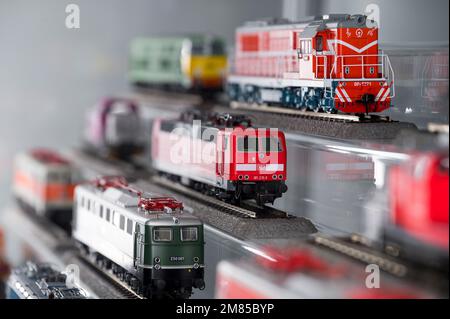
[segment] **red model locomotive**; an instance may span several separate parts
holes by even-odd
[[[392,227],[386,230],[387,242],[397,242],[403,249],[403,253],[408,254],[412,257],[419,254],[423,260],[425,253],[431,255],[426,258],[429,262],[437,256],[444,256],[448,263],[449,231],[449,156],[437,153],[425,153],[413,157],[412,160],[400,166],[393,167],[390,173],[389,183],[390,187],[390,223]]]
[[[255,199],[259,205],[270,203],[287,191],[286,180],[286,146],[284,133],[276,129],[260,128],[252,127],[250,119],[241,116],[227,115],[188,116],[184,114],[180,120],[156,120],[153,127],[152,142],[152,159],[154,168],[163,173],[176,177],[183,183],[200,190],[210,191],[220,198],[238,203],[243,199]]]
[[[409,287],[391,283],[384,283],[382,287],[375,289],[364,286],[367,275],[364,267],[354,265],[345,260],[336,258],[336,256],[327,256],[322,252],[300,244],[299,247],[275,247],[258,249],[254,258],[229,260],[223,260],[217,265],[216,288],[215,297],[219,299],[270,299],[327,298],[350,299],[396,299],[429,297],[425,294],[421,295]]]
[[[228,92],[231,100],[252,103],[274,103],[289,107],[330,112],[359,113],[380,112],[390,107],[390,103],[394,92],[394,76],[389,58],[378,49],[378,29],[375,22],[362,15],[333,14],[315,18],[306,22],[269,21],[251,22],[237,29],[235,50],[234,67],[228,79]]]

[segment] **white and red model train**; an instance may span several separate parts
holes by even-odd
[[[362,15],[333,14],[314,18],[304,22],[274,21],[251,22],[237,29],[235,49],[234,68],[228,78],[228,92],[231,100],[252,103],[280,104],[287,107],[329,112],[358,113],[380,112],[390,107],[391,99],[394,95],[394,74],[388,57],[378,48],[378,28],[375,22]]]
[[[45,149],[35,149],[28,152],[22,153],[17,156],[14,162],[13,192],[20,205],[37,214],[48,218],[65,229],[69,230],[72,217],[72,208],[75,183],[79,180],[78,172],[70,162],[59,154],[51,150]]]
[[[154,168],[162,173],[174,176],[182,182],[199,190],[209,191],[222,199],[238,203],[242,200],[249,199],[255,199],[258,204],[273,203],[275,199],[281,197],[283,193],[287,191],[286,181],[287,173],[286,167],[287,151],[284,133],[276,129],[260,128],[253,127],[249,119],[241,116],[210,114],[206,116],[184,115],[180,119],[172,120],[156,120],[153,125],[152,142],[152,163]]]

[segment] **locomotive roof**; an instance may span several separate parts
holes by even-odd
[[[70,165],[69,161],[62,156],[56,152],[51,150],[45,149],[35,149],[30,152],[30,156],[34,159],[44,164],[65,165]]]
[[[216,135],[219,131],[224,130],[226,134],[232,134],[238,131],[234,130],[241,126],[247,134],[251,133],[246,129],[252,129],[256,132],[261,132],[274,131],[274,129],[272,128],[258,126],[254,126],[249,118],[244,118],[242,123],[238,122],[229,125],[222,123],[222,124],[212,121],[208,119],[205,120],[197,119],[202,121],[201,124],[202,125],[197,128],[201,131],[198,136],[203,136],[203,130],[208,129],[210,134]],[[169,123],[173,126],[169,126],[169,130],[176,127],[176,125],[182,124],[185,129],[193,127],[193,119],[185,119],[174,118],[170,119],[161,119],[161,123]],[[277,132],[284,132],[281,130],[277,129]],[[165,130],[167,131],[167,127]],[[272,133],[269,135],[273,135]]]
[[[330,14],[328,15],[318,16],[312,17],[308,17],[301,21],[290,21],[286,19],[269,19],[257,21],[251,21],[238,28],[237,31],[243,32],[248,31],[272,30],[275,29],[297,29],[314,28],[315,30],[319,30],[333,28],[354,28],[369,27],[368,23],[370,20],[371,27],[376,26],[375,21],[367,19],[367,16],[359,14],[354,15],[346,14]]]
[[[207,41],[216,41],[225,42],[224,38],[218,35],[210,33],[200,34],[202,33],[187,33],[185,34],[181,33],[179,34],[159,34],[143,36],[139,36],[133,39],[133,41],[175,41],[180,41],[189,40],[193,42],[200,43]]]
[[[200,220],[196,217],[190,214],[175,210],[171,212],[161,211],[149,211],[147,212],[139,208],[139,196],[136,194],[123,189],[112,187],[102,190],[92,184],[82,184],[76,187],[82,189],[118,207],[122,208],[121,212],[125,212],[130,215],[132,215],[134,219],[144,224],[161,225],[174,224],[174,222],[178,225],[186,225],[201,224]],[[157,200],[159,198],[171,198],[155,194],[143,193],[141,198],[153,199]]]

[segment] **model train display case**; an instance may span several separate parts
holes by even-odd
[[[265,287],[260,296],[274,297],[273,292],[279,290],[282,297],[309,297],[303,288],[310,287],[316,298],[337,297],[395,298],[400,297],[448,297],[448,274],[441,270],[448,264],[448,249],[430,264],[427,252],[435,252],[428,245],[411,256],[410,235],[401,230],[404,224],[390,220],[390,177],[393,167],[402,167],[412,159],[417,151],[435,151],[449,148],[439,142],[448,139],[448,135],[424,134],[415,130],[400,132],[405,128],[415,128],[412,123],[386,121],[370,122],[369,117],[311,112],[307,115],[279,114],[277,107],[268,105],[263,113],[261,106],[238,110],[242,114],[251,114],[256,124],[279,128],[286,132],[288,191],[274,206],[266,205],[255,213],[250,205],[244,209],[207,201],[194,190],[179,189],[152,177],[153,171],[143,171],[136,168],[130,159],[125,163],[99,157],[83,159],[73,153],[69,156],[94,177],[105,174],[128,175],[139,178],[146,189],[156,191],[163,189],[174,196],[184,192],[183,202],[189,203],[187,209],[205,221],[205,275],[206,289],[194,294],[193,298],[226,297],[215,284],[225,268],[240,281],[245,278],[254,278],[258,288]],[[82,267],[83,280],[102,298],[129,298],[130,294],[121,292],[105,277],[79,259],[65,237],[58,237],[50,226],[32,219],[14,210],[10,210],[9,229],[17,230],[24,245],[24,257],[56,260],[62,264],[77,263]],[[407,113],[405,119],[413,121],[422,127],[430,121],[448,123],[448,117],[442,116],[448,108],[448,48],[446,61],[445,53],[412,62],[412,74],[405,73],[403,78],[416,94],[421,87],[421,96],[397,93],[412,99],[410,103],[425,104],[425,111]],[[263,268],[257,261],[267,244],[285,248],[284,240],[297,247],[313,247],[313,252],[329,260],[347,264],[359,275],[341,280],[331,289],[325,272],[312,273],[300,271],[286,272],[286,266]],[[144,109],[147,119],[158,117],[163,113],[177,116],[187,107],[181,106],[186,94],[149,91],[137,95],[139,100],[154,100]],[[365,266],[372,263],[380,266],[390,286],[402,288],[382,290],[380,294],[353,294],[347,289],[364,284],[363,271]],[[208,105],[200,99],[193,99],[200,102],[192,106],[199,109],[212,108],[221,112],[230,110],[229,105]],[[300,262],[321,267],[315,258],[294,254]],[[393,66],[394,71],[407,59],[401,52]],[[387,113],[397,117],[397,101],[393,98],[394,108]],[[439,222],[448,225],[445,215],[439,214]],[[401,184],[395,193],[404,196]],[[24,225],[25,232],[17,229],[16,224]],[[425,188],[426,184],[419,181],[415,184]],[[411,69],[406,61],[406,72]],[[422,73],[420,80],[409,81],[418,77]],[[434,115],[428,118],[429,109]],[[348,120],[355,117],[359,118],[353,122]],[[237,211],[248,214],[233,214]],[[408,209],[402,212],[408,216]],[[447,64],[447,74],[443,72]]]

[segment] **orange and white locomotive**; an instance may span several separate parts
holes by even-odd
[[[380,112],[390,107],[391,99],[394,95],[394,76],[389,59],[378,47],[378,28],[375,22],[362,15],[334,14],[316,18],[303,22],[291,22],[283,20],[251,22],[237,29],[235,54],[233,68],[228,78],[228,93],[231,100],[252,103],[280,104],[286,107],[330,112],[359,113]]]
[[[69,161],[53,151],[45,149],[34,149],[32,151],[20,154],[16,158],[14,162],[14,171],[13,192],[19,204],[27,210],[37,214],[48,218],[65,229],[69,229],[72,215],[72,208],[75,183],[77,173]]]

